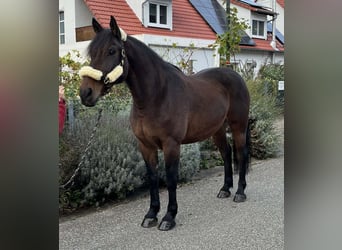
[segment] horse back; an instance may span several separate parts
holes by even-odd
[[[246,120],[248,116],[249,112],[250,98],[247,86],[245,82],[241,76],[235,71],[229,68],[209,68],[211,69],[206,69],[199,72],[193,76],[194,78],[201,79],[201,81],[204,81],[211,85],[215,86],[220,86],[226,91],[224,91],[227,96],[227,100],[229,103],[229,109],[227,115],[228,120],[233,122],[236,120]]]

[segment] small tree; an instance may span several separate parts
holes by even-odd
[[[197,50],[194,43],[190,43],[187,47],[182,47],[177,44],[177,43],[173,43],[169,46],[159,48],[156,52],[166,61],[172,63],[173,63],[181,70],[186,74],[189,75],[193,74],[193,62],[192,57],[195,51]]]
[[[71,51],[73,52],[69,52],[65,55],[59,58],[59,76],[60,84],[64,86],[66,99],[69,101],[79,101],[79,91],[81,79],[78,73],[81,67],[89,64],[89,61],[82,58],[80,52],[76,50]],[[125,107],[131,103],[131,96],[127,87],[126,84],[119,84],[111,89],[109,93],[101,99],[110,100],[113,102],[110,104],[118,110]],[[102,101],[98,104],[102,106]],[[108,106],[108,103],[104,104]]]
[[[65,55],[61,57],[59,57],[59,84],[63,85],[65,89],[65,94],[67,99],[73,99],[77,98],[79,89],[80,79],[80,78],[78,74],[79,69],[83,66],[83,63],[81,63],[82,59],[79,51],[75,50],[71,51],[73,52],[69,52]]]
[[[218,35],[216,40],[214,44],[209,45],[209,47],[214,48],[218,47],[218,52],[220,56],[220,65],[223,66],[230,63],[229,58],[233,56],[234,58],[236,53],[240,51],[239,43],[240,43],[244,31],[250,27],[245,19],[240,19],[236,16],[238,12],[236,7],[231,8],[229,13],[227,19],[229,19],[229,24],[228,31],[222,34]]]

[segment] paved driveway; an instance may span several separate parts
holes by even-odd
[[[172,230],[165,233],[155,228],[146,229],[139,226],[149,205],[149,197],[144,195],[137,199],[88,214],[64,219],[59,225],[59,241],[60,249],[167,249],[230,249],[234,250],[241,249],[284,249],[284,186],[283,155],[278,158],[256,162],[247,177],[247,202],[235,204],[231,198],[225,199],[219,199],[215,197],[223,182],[223,167],[213,169],[203,175],[192,183],[178,187],[178,200],[179,210],[176,220],[177,226]],[[161,190],[161,211],[159,215],[159,222],[165,212],[167,204],[167,190]],[[234,176],[234,193],[237,186],[237,176]]]

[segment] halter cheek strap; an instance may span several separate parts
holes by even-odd
[[[127,39],[127,35],[123,29],[119,28],[120,30],[121,35],[121,39],[122,41],[126,41]]]
[[[104,83],[107,84],[114,82],[123,74],[123,67],[120,65],[116,66],[110,73],[108,73],[104,79]]]
[[[107,85],[116,81],[123,73],[123,68],[125,56],[125,52],[124,48],[122,48],[121,53],[122,59],[120,64],[118,65],[110,72],[104,77],[103,72],[94,68],[90,66],[86,66],[82,67],[79,71],[79,76],[82,78],[86,76],[98,81],[103,81],[105,85]],[[127,40],[127,35],[120,27],[121,38],[122,42]]]

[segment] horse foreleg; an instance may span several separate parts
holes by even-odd
[[[139,147],[143,157],[146,165],[147,173],[150,184],[150,206],[149,210],[145,216],[141,226],[147,228],[152,227],[157,225],[158,220],[157,215],[160,209],[159,188],[159,178],[157,169],[158,159],[157,149],[148,148],[141,143],[140,142]]]
[[[180,145],[173,140],[168,140],[168,142],[163,145],[164,158],[165,162],[166,176],[166,182],[168,191],[169,199],[166,215],[163,218],[158,228],[158,229],[163,231],[167,231],[171,229],[176,225],[175,220],[178,210],[178,206],[176,197],[176,193],[178,177],[178,172],[180,153]]]
[[[217,195],[218,198],[225,198],[230,197],[231,193],[229,189],[233,187],[233,180],[232,163],[232,159],[231,146],[227,143],[226,132],[226,128],[224,125],[215,135],[214,133],[213,139],[215,144],[218,148],[220,152],[222,158],[224,162],[224,184]]]

